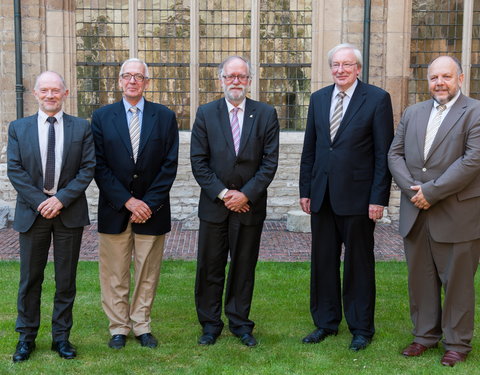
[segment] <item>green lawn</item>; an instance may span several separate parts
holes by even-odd
[[[195,262],[166,261],[163,266],[160,284],[153,312],[153,332],[159,340],[159,347],[155,350],[143,348],[130,336],[126,348],[119,351],[110,350],[106,344],[109,338],[106,319],[101,308],[97,263],[81,261],[77,278],[78,290],[74,314],[75,320],[71,340],[78,348],[79,356],[74,360],[63,360],[50,350],[50,327],[53,287],[53,271],[51,263],[47,268],[42,305],[42,326],[37,342],[37,347],[30,360],[24,363],[13,364],[11,359],[18,337],[14,330],[19,264],[15,262],[0,262],[0,374],[89,374],[236,374],[333,374],[337,375],[360,374],[476,374],[480,373],[480,341],[477,334],[473,342],[474,349],[467,361],[452,369],[441,366],[439,361],[443,352],[441,348],[428,351],[420,358],[403,358],[398,352],[411,341],[411,324],[409,320],[405,263],[385,262],[377,263],[377,300],[376,323],[377,333],[372,344],[364,351],[354,353],[348,349],[351,337],[343,321],[338,335],[316,345],[303,345],[300,339],[314,328],[309,313],[309,263],[258,263],[256,285],[251,317],[256,323],[255,334],[259,342],[256,348],[246,348],[226,330],[213,347],[200,347],[196,342],[200,332],[194,308],[193,291],[195,268]],[[480,320],[479,312],[477,312],[477,328]]]

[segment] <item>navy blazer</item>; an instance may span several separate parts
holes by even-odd
[[[193,174],[201,188],[198,213],[200,219],[215,223],[223,222],[231,212],[217,196],[224,188],[242,191],[249,198],[250,210],[246,213],[239,214],[243,224],[249,225],[262,223],[266,216],[267,188],[273,179],[277,168],[279,144],[279,127],[276,110],[269,105],[249,99],[246,100],[244,118],[238,155],[235,153],[228,109],[225,99],[224,98],[199,106],[192,130],[191,141],[191,162]]]
[[[152,212],[152,217],[144,224],[132,223],[132,229],[136,234],[159,235],[169,232],[171,227],[169,192],[176,176],[177,169],[179,140],[177,123],[175,113],[163,105],[145,101],[138,154],[136,164],[134,160],[126,115],[123,100],[103,107],[94,112],[92,118],[92,127],[95,143],[97,162],[95,173],[95,180],[100,191],[98,210],[98,229],[99,233],[118,234],[125,231],[132,213],[123,205],[132,197],[142,200],[149,206]]]
[[[14,229],[20,232],[28,231],[39,214],[37,210],[39,204],[47,198],[43,190],[43,176],[38,133],[37,114],[14,121],[9,125],[7,157],[8,176],[17,193],[17,197],[14,222]],[[56,196],[64,206],[61,211],[59,217],[65,226],[71,228],[84,226],[89,224],[88,207],[85,192],[93,177],[95,164],[95,158],[93,138],[88,121],[63,113],[64,143],[62,165]]]
[[[387,92],[375,86],[359,81],[333,142],[330,138],[330,113],[331,101],[334,85],[323,88],[311,95],[300,169],[300,198],[311,198],[311,212],[319,212],[328,186],[331,207],[337,215],[368,215],[368,204],[387,206],[390,192],[391,178],[387,163],[387,155],[393,136],[393,114],[390,96]]]

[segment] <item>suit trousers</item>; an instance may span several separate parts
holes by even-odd
[[[157,290],[164,248],[165,235],[145,235],[137,234],[132,231],[131,224],[128,224],[127,229],[119,234],[111,234],[99,233],[99,267],[101,290],[102,306],[109,320],[109,330],[111,335],[119,334],[128,335],[131,329],[136,336],[151,332],[151,310]],[[134,290],[129,304],[131,275],[130,268],[133,257],[134,266]]]
[[[229,251],[230,251],[230,264],[225,294],[225,314],[229,321],[229,330],[236,335],[241,335],[245,333],[251,333],[254,327],[254,322],[249,317],[254,287],[255,270],[258,258],[263,222],[256,225],[243,225],[238,218],[242,214],[231,213],[223,223],[212,223],[200,220],[195,291],[195,299],[198,318],[204,333],[219,335],[223,328],[224,324],[221,318],[222,295],[224,290],[225,274]]]
[[[413,333],[415,342],[429,347],[434,346],[444,337],[443,344],[446,350],[452,350],[464,353],[471,351],[470,343],[472,339],[474,326],[475,297],[474,280],[480,256],[480,239],[457,243],[444,243],[436,242],[431,236],[429,230],[429,218],[430,214],[429,210],[420,212],[414,225],[404,241],[406,257],[408,268],[408,278],[411,318],[414,326]],[[443,309],[441,298],[441,288],[444,287]]]
[[[72,312],[76,291],[76,274],[82,236],[83,227],[69,228],[64,226],[59,216],[52,219],[46,219],[39,215],[29,230],[19,234],[20,254],[20,279],[17,306],[18,313],[15,330],[20,334],[19,340],[31,342],[35,340],[40,324],[40,313],[42,285],[51,242],[53,236],[53,249],[55,276],[55,291],[52,318],[52,340],[57,341],[68,340],[73,323]]]
[[[344,314],[351,334],[359,334],[369,337],[374,335],[375,282],[374,261],[374,231],[375,223],[366,215],[341,216],[334,213],[327,192],[319,212],[311,214],[312,239],[310,305],[311,314],[316,327],[336,332],[342,318],[342,295]],[[343,242],[344,246],[343,294],[342,291],[340,273],[340,265]]]

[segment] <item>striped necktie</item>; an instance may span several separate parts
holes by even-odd
[[[337,94],[338,100],[335,106],[334,111],[334,112],[330,121],[330,132],[331,142],[334,139],[339,127],[340,126],[343,115],[343,100],[346,95],[346,93],[342,91]]]
[[[139,147],[140,133],[140,124],[138,112],[138,108],[134,106],[129,109],[132,114],[133,114],[130,123],[129,130],[131,141],[134,160],[136,163],[137,159],[137,156]]]
[[[442,115],[446,108],[446,105],[439,105],[436,107],[437,111],[432,121],[428,124],[426,134],[424,150],[424,158],[426,159],[429,151],[433,143],[435,137],[442,122]]]
[[[236,155],[238,154],[240,142],[240,131],[239,120],[237,114],[240,108],[236,107],[231,110],[232,114],[231,126],[234,145]]]

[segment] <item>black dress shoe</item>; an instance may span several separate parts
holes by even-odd
[[[354,335],[352,339],[351,343],[349,347],[350,350],[357,351],[364,349],[369,345],[372,339],[369,337],[362,335]]]
[[[257,345],[257,342],[254,336],[250,333],[245,333],[239,336],[242,343],[248,347],[253,347]]]
[[[108,344],[109,347],[113,349],[122,349],[126,344],[126,335],[120,334],[115,334],[114,336],[113,334]]]
[[[205,333],[199,338],[198,343],[200,345],[214,345],[216,341],[217,338],[218,337],[210,333]]]
[[[150,333],[146,333],[135,337],[138,341],[139,340],[142,347],[155,348],[157,347],[158,343],[157,339]]]
[[[302,342],[305,343],[309,344],[314,343],[318,343],[324,340],[325,340],[325,338],[329,336],[335,335],[338,333],[337,332],[324,329],[320,328],[321,329],[317,329],[302,339]]]
[[[59,354],[59,356],[65,359],[71,359],[75,358],[77,354],[76,350],[68,340],[64,340],[62,341],[56,341],[52,342],[52,346],[51,349]]]
[[[17,344],[15,354],[14,352],[12,359],[14,363],[28,360],[30,355],[33,351],[35,348],[35,342],[33,341],[29,342],[25,341],[19,341]]]

